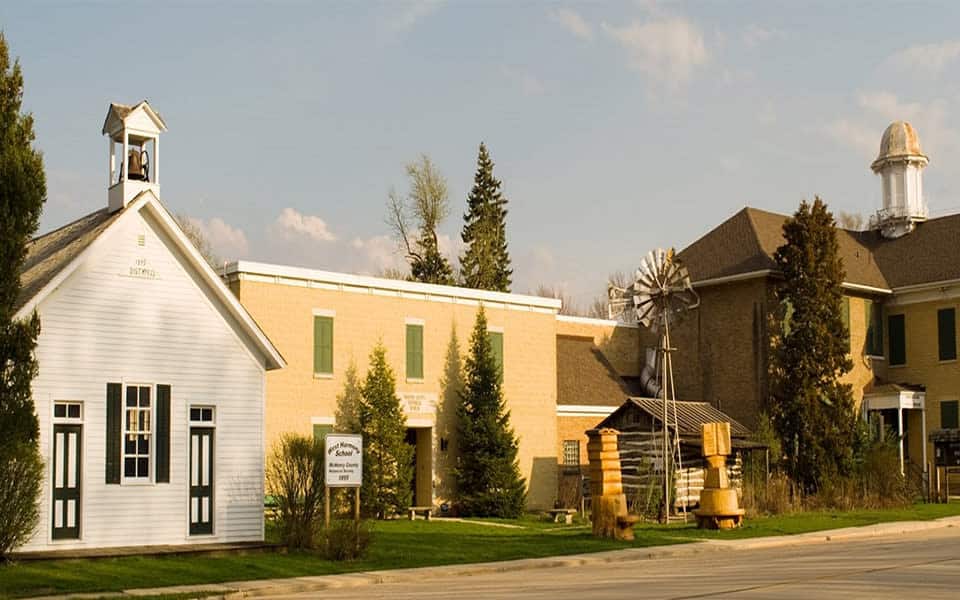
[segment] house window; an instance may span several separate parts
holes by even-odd
[[[941,401],[940,406],[941,428],[946,429],[955,429],[960,428],[960,413],[958,413],[958,406],[960,403],[956,400],[952,400],[948,401]]]
[[[580,464],[580,444],[579,440],[563,440],[563,465],[573,465],[575,466]]]
[[[419,324],[406,324],[406,375],[407,379],[421,380],[424,376],[423,361],[424,363],[423,348],[423,325]]]
[[[210,406],[190,406],[190,412],[189,419],[192,424],[212,424],[214,421],[214,407]]]
[[[129,385],[126,389],[124,415],[123,472],[124,479],[128,481],[149,481],[151,476],[151,447],[152,423],[151,386]]]
[[[865,351],[868,356],[883,356],[883,341],[882,312],[880,303],[872,300],[865,300],[865,317],[867,328]]]
[[[54,418],[58,421],[82,421],[82,404],[79,402],[63,402],[59,401],[54,403]]]
[[[314,353],[313,360],[314,364],[313,368],[316,375],[333,375],[333,316],[322,316],[314,315]]]
[[[902,313],[898,315],[889,315],[887,324],[889,343],[889,354],[888,359],[890,365],[906,365],[905,329],[905,317]]]
[[[503,355],[503,332],[497,331],[488,331],[488,338],[490,341],[491,347],[495,362],[498,368],[500,381],[503,381],[504,362]]]
[[[956,329],[955,308],[939,309],[937,313],[938,329],[939,361],[950,361],[957,359],[956,338]]]

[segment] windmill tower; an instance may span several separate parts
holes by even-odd
[[[699,297],[693,288],[687,270],[676,257],[674,250],[655,249],[645,256],[635,274],[635,282],[630,286],[622,288],[608,283],[609,313],[611,318],[631,323],[641,323],[659,336],[656,365],[656,384],[662,403],[662,434],[661,443],[663,502],[663,517],[665,522],[669,517],[671,504],[673,464],[674,459],[682,469],[680,451],[675,388],[673,376],[671,354],[673,350],[670,339],[670,325],[679,315],[699,306]],[[672,421],[674,436],[670,441],[669,425]]]

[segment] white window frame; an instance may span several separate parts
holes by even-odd
[[[209,427],[216,427],[218,416],[217,406],[212,403],[197,403],[188,405],[188,426]],[[192,417],[192,411],[195,409],[210,409],[212,412],[212,417],[210,421],[202,420],[194,420]]]
[[[53,423],[64,424],[83,424],[84,416],[84,410],[83,401],[71,400],[53,400],[51,407],[51,419]],[[56,417],[56,405],[67,405],[67,415],[63,417]],[[78,405],[80,408],[80,417],[69,417],[69,406],[73,405]]]
[[[421,331],[425,338],[426,320],[421,318],[406,317],[404,320],[404,367],[405,382],[409,383],[424,383],[426,370],[425,344],[421,338],[421,347],[422,369],[423,376],[419,377],[411,377],[407,376],[406,369],[406,326],[412,325],[421,327]]]
[[[564,439],[562,443],[562,455],[563,461],[562,466],[580,466],[580,447],[581,443],[580,440],[568,439]],[[576,444],[576,450],[577,454],[575,462],[567,462],[567,447],[568,443]]]
[[[134,382],[123,382],[121,401],[122,411],[121,420],[122,418],[120,447],[121,451],[121,485],[152,485],[155,481],[155,473],[156,451],[155,443],[156,427],[155,417],[156,417],[157,388],[154,384]],[[127,391],[131,387],[138,388],[137,392],[138,402],[137,411],[143,410],[139,405],[139,388],[148,388],[150,392],[149,421],[150,427],[148,431],[148,475],[144,477],[129,477],[126,473],[126,461],[127,457],[126,446],[127,428],[128,422]],[[143,435],[138,431],[137,435]],[[139,453],[133,455],[139,457]]]

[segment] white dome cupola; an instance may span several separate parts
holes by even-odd
[[[915,224],[927,220],[927,209],[922,192],[922,170],[930,161],[922,152],[916,130],[906,121],[895,121],[889,125],[883,134],[877,159],[870,165],[873,172],[880,175],[882,183],[882,207],[870,220],[871,229],[879,229],[883,237],[892,238],[900,237],[914,230]]]
[[[160,116],[145,100],[133,106],[111,103],[101,132],[108,136],[109,156],[108,197],[108,211],[114,212],[123,208],[143,191],[150,190],[159,198],[159,135],[168,129]],[[120,148],[120,161],[118,166],[117,155]]]

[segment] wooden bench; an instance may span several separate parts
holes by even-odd
[[[418,514],[423,514],[425,520],[430,521],[432,516],[433,507],[429,506],[423,507],[414,507],[412,506],[408,508],[409,518],[411,521],[415,520]]]
[[[555,523],[560,523],[561,521],[567,524],[572,524],[573,516],[578,513],[577,509],[569,508],[557,508],[549,511],[552,516]]]

